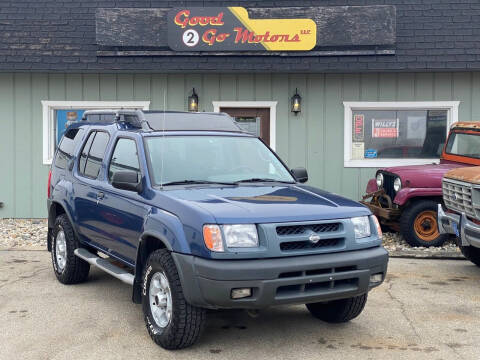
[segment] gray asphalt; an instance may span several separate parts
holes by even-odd
[[[204,335],[198,344],[186,350],[171,352],[161,349],[150,340],[144,325],[141,307],[130,302],[131,288],[97,269],[91,271],[89,281],[81,285],[65,286],[56,281],[51,266],[49,253],[42,251],[0,251],[0,359],[193,359],[357,359],[480,359],[480,269],[464,260],[432,260],[390,259],[387,282],[371,293],[365,310],[358,318],[347,324],[335,325],[327,324],[312,318],[303,306],[278,307],[265,310],[256,319],[241,311],[212,312]]]

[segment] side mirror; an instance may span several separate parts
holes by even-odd
[[[308,181],[308,174],[306,169],[304,168],[294,168],[296,169],[291,169],[291,172],[297,181],[301,183],[306,183],[304,182]]]
[[[116,188],[130,191],[134,191],[140,193],[143,189],[141,181],[139,181],[138,177],[137,172],[131,171],[118,171],[114,173],[112,181],[112,186]]]

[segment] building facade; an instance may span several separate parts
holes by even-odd
[[[0,101],[1,117],[0,146],[2,175],[0,179],[0,217],[46,217],[46,186],[48,170],[55,147],[67,121],[80,119],[82,111],[93,108],[137,107],[148,109],[188,110],[188,102],[194,90],[198,97],[198,111],[224,111],[230,113],[249,131],[255,132],[273,147],[290,167],[305,166],[309,172],[309,184],[358,200],[364,193],[366,184],[378,167],[405,164],[420,164],[436,161],[450,124],[455,121],[480,119],[480,5],[477,0],[370,0],[296,1],[294,9],[288,1],[76,1],[12,1],[2,1],[0,8]],[[248,40],[237,49],[225,42],[222,48],[195,50],[176,49],[170,26],[179,10],[205,7],[214,17],[223,11],[228,12],[227,6],[246,8],[250,19],[312,19],[316,27],[316,42],[310,50],[254,48],[266,44]],[[301,112],[292,111],[292,96],[300,94]],[[186,29],[198,29],[203,42],[202,27],[187,24]]]

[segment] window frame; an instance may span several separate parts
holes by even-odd
[[[367,159],[355,160],[351,158],[352,148],[352,133],[353,111],[382,110],[392,111],[405,110],[447,110],[447,120],[446,133],[447,137],[451,125],[458,120],[458,108],[461,101],[412,101],[380,102],[357,101],[353,102],[348,101],[343,102],[344,108],[344,167],[363,168],[375,168],[408,165],[419,165],[435,163],[439,163],[439,158],[402,158],[380,159]]]
[[[102,132],[107,134],[108,138],[107,146],[106,146],[104,154],[104,158],[107,153],[112,137],[108,131],[100,129],[92,129],[87,135],[78,155],[77,168],[77,172],[78,176],[92,180],[98,180],[101,174],[102,166],[103,162],[102,160],[101,165],[97,176],[95,177],[90,176],[85,174],[85,172],[80,171],[80,163],[81,155],[88,141],[89,137],[92,133],[96,133],[95,134],[89,149],[88,150],[87,156],[85,162],[85,166],[86,166],[90,157],[90,154],[91,148],[95,140],[97,133]]]
[[[118,109],[122,108],[127,109],[134,109],[149,110],[150,106],[150,101],[69,101],[41,100],[42,108],[43,134],[43,164],[48,165],[52,164],[53,157],[55,153],[55,110],[61,110],[84,109],[84,110],[107,109]]]
[[[107,183],[111,185],[113,183],[112,182],[109,177],[109,173],[112,162],[113,156],[115,152],[116,147],[119,141],[119,140],[123,139],[132,140],[135,144],[137,151],[137,156],[139,167],[140,179],[144,178],[144,173],[142,169],[142,166],[140,156],[140,148],[136,138],[130,136],[122,135],[118,135],[114,140],[109,158],[108,165],[106,169],[106,175]]]

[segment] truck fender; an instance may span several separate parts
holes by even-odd
[[[400,206],[404,205],[410,200],[417,197],[442,197],[442,188],[404,188],[399,191],[395,196],[394,203]]]

